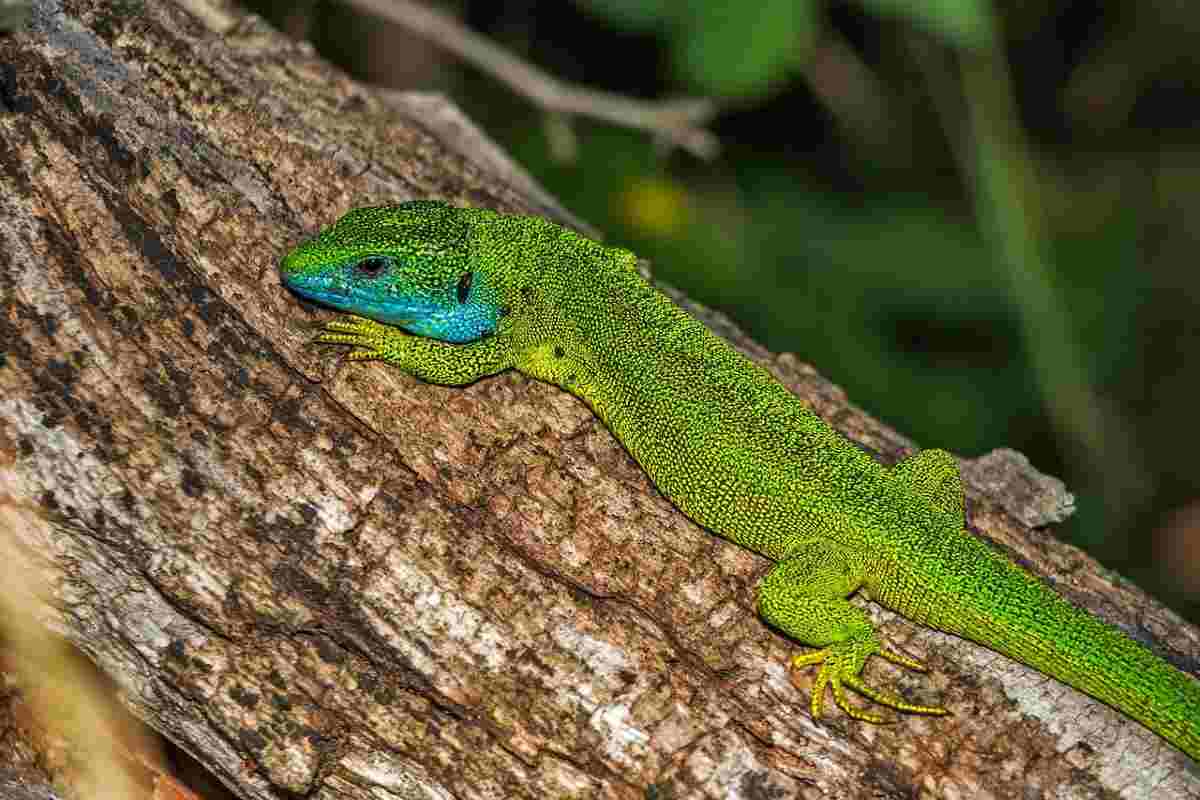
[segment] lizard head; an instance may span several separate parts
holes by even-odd
[[[280,264],[282,281],[289,289],[306,298],[331,307],[398,327],[415,334],[454,343],[470,342],[495,332],[500,316],[499,295],[486,274],[472,267],[470,256],[470,224],[464,210],[436,201],[415,201],[398,205],[362,208],[350,211],[335,223],[288,253]]]

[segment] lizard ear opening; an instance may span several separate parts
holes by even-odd
[[[461,276],[457,284],[457,299],[460,304],[464,304],[467,302],[474,279],[474,272],[467,272]]]

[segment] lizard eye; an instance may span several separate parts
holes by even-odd
[[[373,256],[364,259],[355,265],[355,271],[366,278],[375,278],[382,274],[389,266],[389,261],[385,257]]]
[[[473,281],[473,272],[467,272],[461,276],[457,284],[457,299],[460,304],[466,304]]]

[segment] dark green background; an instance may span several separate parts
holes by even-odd
[[[860,3],[766,0],[760,4],[615,0],[464,2],[440,6],[490,38],[562,79],[645,99],[701,93],[719,98],[724,109],[713,124],[724,150],[713,163],[658,148],[648,134],[579,119],[572,122],[578,149],[571,161],[554,158],[544,116],[525,100],[406,31],[334,2],[284,3],[265,0],[250,5],[365,81],[448,94],[574,212],[654,263],[656,274],[706,304],[723,309],[770,349],[797,353],[847,390],[853,401],[918,441],[972,457],[1002,445],[1020,449],[1042,470],[1063,477],[1078,496],[1079,514],[1056,531],[1198,619],[1200,475],[1195,468],[1197,361],[1200,350],[1200,281],[1195,264],[1200,193],[1200,5],[1163,2],[1061,2],[996,5],[993,19],[982,0],[864,0]],[[993,29],[1012,70],[1018,124],[1027,136],[1059,332],[1021,323],[1035,303],[979,231],[969,156],[963,159],[964,87],[956,68]],[[1106,435],[1087,445],[1072,440],[1050,411],[1062,364],[1049,357],[1065,341],[1091,393],[1110,413]]]

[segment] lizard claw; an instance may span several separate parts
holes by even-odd
[[[870,687],[862,681],[858,674],[865,660],[853,642],[843,642],[809,653],[796,655],[791,659],[792,681],[796,685],[795,670],[817,664],[821,665],[812,687],[811,702],[811,713],[814,719],[820,719],[824,710],[825,688],[832,689],[835,702],[848,716],[861,721],[877,724],[886,724],[894,721],[852,706],[847,699],[846,688],[850,688],[877,704],[903,712],[936,715],[949,714],[948,710],[942,707],[921,705],[910,703],[896,695]],[[894,663],[925,673],[928,668],[920,662],[897,653],[880,648],[877,654]]]

